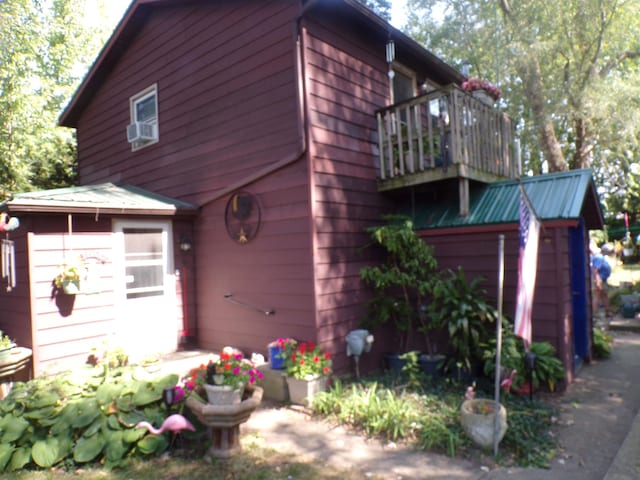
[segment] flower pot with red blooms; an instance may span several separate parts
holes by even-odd
[[[320,347],[313,342],[298,342],[294,341],[285,346],[285,368],[289,390],[289,396],[292,403],[306,406],[310,406],[314,396],[327,388],[327,378],[330,374],[332,362],[330,354],[322,351]]]
[[[230,347],[225,347],[222,352],[208,363],[190,371],[189,376],[194,388],[201,387],[205,392],[210,404],[229,404],[240,403],[245,386],[252,386],[264,376],[249,359],[245,358],[240,350]]]

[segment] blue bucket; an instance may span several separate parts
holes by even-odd
[[[285,357],[281,356],[282,350],[278,345],[272,346],[268,346],[269,356],[269,360],[270,368],[274,370],[280,370],[284,369],[284,358]]]

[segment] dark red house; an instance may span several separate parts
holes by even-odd
[[[337,370],[348,368],[344,336],[361,321],[367,294],[359,278],[367,227],[380,221],[381,214],[406,210],[411,206],[433,207],[455,204],[455,217],[469,220],[474,199],[494,182],[519,176],[510,118],[459,89],[464,76],[354,0],[134,0],[60,119],[60,124],[77,130],[80,188],[16,195],[4,208],[23,222],[12,236],[16,243],[17,284],[11,291],[0,296],[3,313],[0,326],[34,351],[35,373],[56,370],[80,361],[93,346],[105,340],[135,348],[139,355],[178,348],[182,342],[213,350],[228,345],[265,353],[268,342],[283,335],[315,340],[334,353]],[[455,231],[448,225],[424,231],[426,239],[434,242],[445,266],[461,260],[471,271],[491,278],[495,265],[484,246],[489,232],[505,229],[510,237],[507,288],[514,290],[516,217],[501,223]],[[93,294],[76,295],[73,306],[62,296],[51,297],[51,283],[62,260],[77,252],[93,262]],[[598,228],[602,223],[596,196],[589,195],[565,228]],[[566,324],[552,340],[565,343],[571,320],[570,308],[560,317],[541,302],[533,308],[541,322]],[[552,254],[568,262],[568,247],[562,233]],[[376,365],[385,340],[380,337],[366,363]],[[568,270],[559,270],[548,280],[566,287]],[[595,212],[588,222],[582,220],[584,211]],[[465,254],[452,253],[453,244]]]

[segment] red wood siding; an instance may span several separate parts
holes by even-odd
[[[376,128],[374,112],[386,103],[389,89],[384,56],[384,44],[372,45],[347,26],[328,19],[306,23],[305,48],[305,68],[307,77],[310,122],[312,172],[311,176],[314,254],[314,273],[317,308],[318,341],[326,346],[334,355],[334,368],[345,371],[351,367],[345,352],[345,337],[350,330],[357,328],[365,313],[363,305],[367,295],[359,276],[360,268],[367,259],[363,254],[362,247],[368,243],[367,226],[379,223],[383,211],[390,211],[389,205],[377,191],[375,163],[375,140]]]
[[[567,228],[548,228],[541,233],[539,249],[538,270],[534,297],[532,333],[534,341],[547,341],[556,347],[558,356],[563,361],[569,384],[573,378],[573,339],[569,241]],[[421,234],[427,243],[432,246],[440,268],[452,268],[463,267],[466,275],[469,280],[478,276],[484,277],[483,287],[487,290],[489,297],[497,300],[498,276],[498,231],[453,234],[444,236],[433,232],[425,231]],[[517,285],[518,239],[517,225],[504,230],[505,242],[504,313],[513,323],[515,313]]]
[[[255,195],[261,206],[262,221],[258,235],[247,244],[241,245],[231,239],[226,232],[224,214],[228,196],[206,207],[202,212],[202,219],[196,231],[197,244],[201,246],[197,254],[198,316],[198,337],[200,345],[205,348],[218,349],[230,344],[249,352],[267,353],[267,343],[282,336],[302,338],[315,338],[314,310],[315,306],[312,284],[312,265],[308,192],[305,181],[308,176],[306,162],[301,161],[281,171],[249,186],[244,189]],[[276,313],[269,316],[251,309],[225,301],[225,294],[233,294],[233,299],[265,311],[273,309]]]
[[[30,275],[27,257],[27,238],[26,233],[31,223],[28,218],[18,217],[21,222],[20,228],[8,234],[9,239],[15,241],[16,281],[16,287],[8,291],[6,278],[2,280],[2,285],[0,289],[0,309],[2,313],[0,317],[0,329],[20,345],[29,348],[33,346],[31,334],[31,309],[29,283]]]
[[[83,184],[114,180],[134,184],[173,197],[199,203],[215,192],[278,160],[295,149],[297,145],[293,23],[296,12],[294,1],[224,1],[185,7],[157,7],[130,45],[80,118],[78,132],[80,180]],[[153,83],[158,84],[159,143],[132,153],[124,130],[129,122],[129,97]]]

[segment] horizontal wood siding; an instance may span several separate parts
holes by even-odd
[[[229,195],[207,206],[201,211],[201,219],[196,230],[197,246],[198,324],[198,340],[202,348],[219,349],[227,345],[233,345],[248,353],[255,352],[267,355],[267,344],[280,337],[311,339],[315,337],[313,282],[309,210],[308,170],[306,161],[300,161],[243,189],[254,195],[260,204],[262,219],[258,235],[243,246],[229,237],[225,228],[224,212]],[[231,303],[223,298],[230,293],[233,299],[248,306]],[[275,315],[265,315],[263,311],[275,310]]]
[[[4,334],[8,335],[20,345],[29,348],[33,347],[31,332],[32,327],[31,320],[31,310],[29,282],[30,278],[27,250],[27,232],[31,224],[29,217],[19,217],[21,222],[20,228],[8,234],[8,238],[14,241],[15,251],[16,270],[15,274],[16,284],[15,288],[8,289],[8,279],[1,279],[0,294],[0,329]]]
[[[308,78],[309,123],[311,135],[314,255],[315,262],[314,269],[317,309],[318,341],[334,354],[334,368],[339,371],[351,370],[351,364],[345,353],[345,337],[365,317],[364,307],[368,294],[360,280],[359,270],[368,257],[361,250],[368,242],[367,227],[379,223],[381,214],[390,211],[389,205],[377,191],[375,163],[376,135],[375,111],[387,102],[388,82],[384,57],[384,45],[364,44],[362,36],[354,32],[352,25],[346,25],[335,19],[320,19],[305,25],[308,33],[305,37],[305,67]]]
[[[547,341],[556,347],[558,356],[562,360],[570,382],[572,378],[573,351],[572,306],[571,302],[569,242],[567,228],[543,229],[540,240],[539,249],[538,268],[534,298],[532,331],[534,341]],[[481,276],[485,279],[482,284],[497,307],[498,287],[498,273],[499,233],[494,231],[443,235],[427,231],[421,232],[426,243],[432,246],[440,269],[462,267],[468,280]],[[518,259],[519,243],[517,225],[505,228],[505,253],[504,296],[503,313],[513,322],[515,314],[518,274]]]
[[[83,365],[92,348],[100,346],[115,329],[115,313],[114,309],[112,240],[111,231],[100,233],[74,233],[71,237],[66,233],[29,234],[30,289],[32,300],[32,331],[35,375],[58,372]],[[52,282],[63,262],[75,259],[80,255],[84,257],[97,259],[95,269],[98,288],[96,293],[74,295],[53,294]]]
[[[297,12],[296,2],[278,0],[259,2],[226,0],[195,5],[157,6],[149,17],[81,116],[78,125],[79,161],[80,180],[83,184],[107,181],[120,181],[133,184],[173,197],[198,203],[215,192],[279,160],[296,149],[298,140],[296,111],[294,19]],[[129,98],[155,82],[158,86],[159,143],[132,153],[124,131],[129,122]]]

